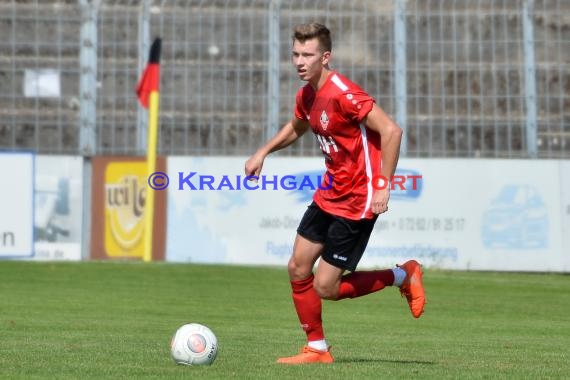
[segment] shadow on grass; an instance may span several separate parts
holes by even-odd
[[[384,363],[407,364],[415,364],[430,365],[434,365],[437,363],[433,361],[409,360],[399,360],[376,358],[349,357],[342,358],[335,358],[335,363]]]

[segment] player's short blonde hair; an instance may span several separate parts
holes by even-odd
[[[293,41],[298,41],[303,43],[307,40],[317,38],[319,42],[319,46],[322,52],[331,51],[332,49],[332,43],[330,34],[330,30],[324,25],[316,22],[309,23],[303,24],[298,25],[294,28],[292,37]]]

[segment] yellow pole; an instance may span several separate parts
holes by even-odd
[[[158,124],[159,94],[157,91],[152,91],[149,96],[149,107],[147,149],[147,178],[156,171],[156,160],[157,144]],[[155,190],[148,186],[147,189],[145,205],[145,219],[144,250],[143,261],[148,262],[152,261],[153,232],[154,210],[155,201],[154,200]]]

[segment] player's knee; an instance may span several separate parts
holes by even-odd
[[[328,300],[337,300],[338,298],[338,289],[335,287],[328,284],[319,283],[318,281],[315,281],[313,285],[315,290],[319,296],[320,298]]]
[[[299,280],[304,279],[311,275],[312,271],[312,268],[308,266],[299,264],[294,257],[291,257],[288,263],[288,271],[290,279],[295,280]]]
[[[289,273],[291,277],[295,277],[298,273],[299,271],[299,266],[296,262],[293,256],[289,259],[288,266],[288,273]]]

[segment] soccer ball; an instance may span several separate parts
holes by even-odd
[[[190,365],[208,365],[212,364],[216,357],[218,348],[217,339],[214,333],[206,326],[196,323],[182,325],[175,333],[171,340],[171,355],[173,359],[177,364]]]

